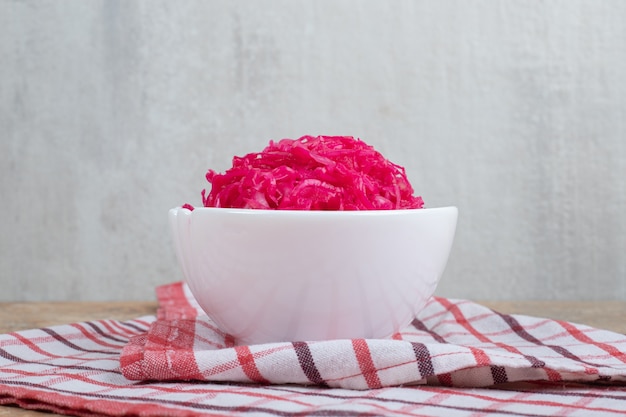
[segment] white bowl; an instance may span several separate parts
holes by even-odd
[[[170,209],[169,216],[176,252],[191,292],[207,315],[224,331],[234,336],[237,344],[355,338],[386,338],[409,324],[434,292],[447,261],[455,233],[458,212],[456,207],[426,209],[361,211],[295,211],[207,208],[197,208],[192,211],[181,208]]]

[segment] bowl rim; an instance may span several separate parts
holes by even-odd
[[[287,210],[265,209],[226,208],[218,207],[196,207],[192,210],[182,206],[178,206],[170,209],[170,212],[186,211],[193,215],[194,212],[202,213],[211,212],[216,212],[225,214],[246,215],[253,215],[292,216],[377,216],[406,215],[420,213],[431,213],[437,211],[454,211],[458,212],[458,206],[449,206],[433,207],[414,209],[401,209],[361,210]]]

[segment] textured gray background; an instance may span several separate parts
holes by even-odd
[[[346,134],[358,136],[407,169],[411,182],[429,206],[458,205],[460,214],[457,236],[438,294],[475,299],[626,299],[626,80],[626,2],[618,1],[206,1],[202,2],[58,1],[0,1],[0,195],[3,210],[0,219],[0,300],[152,299],[154,285],[182,279],[169,239],[167,209],[185,202],[199,203],[206,169],[226,170],[232,156],[262,149],[269,140],[311,134]]]

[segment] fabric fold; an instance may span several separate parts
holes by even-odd
[[[133,337],[123,350],[120,359],[122,374],[130,380],[194,380],[218,382],[314,385],[362,390],[407,385],[424,384],[463,387],[487,387],[505,383],[538,381],[618,384],[626,381],[626,337],[620,334],[565,322],[526,316],[504,315],[467,300],[454,300],[438,297],[432,298],[411,325],[387,339],[373,340],[360,339],[268,344],[239,346],[231,336],[223,332],[201,310],[185,284],[180,282],[159,288],[157,292],[160,308],[155,321],[146,333]]]

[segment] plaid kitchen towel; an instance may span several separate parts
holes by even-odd
[[[626,337],[611,332],[554,320],[500,314],[468,301],[433,298],[411,326],[387,340],[348,340],[239,346],[201,313],[184,283],[177,283],[157,288],[160,309],[157,314],[126,321],[103,320],[35,329],[0,335],[0,403],[79,416],[164,416],[230,415],[281,416],[300,415],[483,416],[585,416],[626,415]]]
[[[132,380],[195,380],[271,384],[309,384],[362,390],[411,384],[431,384],[448,386],[481,387],[517,381],[588,382],[626,382],[626,336],[560,321],[520,316],[503,315],[472,302],[433,297],[409,327],[387,339],[377,340],[355,339],[237,346],[231,336],[222,332],[201,310],[186,285],[179,283],[158,288],[157,295],[161,306],[157,320],[145,334],[132,338],[121,354],[121,369],[125,377]]]

